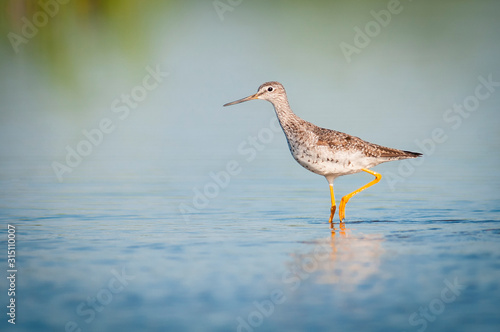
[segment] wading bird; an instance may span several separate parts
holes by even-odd
[[[303,167],[314,173],[325,176],[330,186],[331,206],[329,222],[332,228],[336,207],[333,186],[334,180],[340,176],[357,173],[363,171],[375,176],[374,180],[342,198],[340,202],[339,217],[341,224],[345,219],[345,207],[350,198],[381,180],[381,175],[369,169],[384,162],[420,157],[421,153],[400,150],[386,147],[367,142],[357,137],[336,131],[319,127],[300,118],[294,114],[289,105],[284,87],[279,82],[271,81],[261,85],[255,94],[223,105],[228,106],[255,99],[267,100],[272,103],[281,126],[287,139],[289,148],[294,159]]]

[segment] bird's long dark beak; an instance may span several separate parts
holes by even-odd
[[[255,99],[257,99],[259,95],[257,93],[255,94],[241,99],[228,103],[227,103],[222,106],[228,106],[236,104],[247,101]]]

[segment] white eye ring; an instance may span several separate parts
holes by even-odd
[[[275,89],[273,87],[268,87],[267,91],[271,92]]]

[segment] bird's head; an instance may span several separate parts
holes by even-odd
[[[286,93],[284,88],[279,82],[271,81],[272,82],[267,82],[263,84],[259,87],[257,92],[253,95],[222,105],[224,106],[228,106],[255,99],[267,100],[274,104],[282,100],[286,101]]]

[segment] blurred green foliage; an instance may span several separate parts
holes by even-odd
[[[149,54],[151,38],[148,25],[155,14],[166,13],[169,8],[169,1],[108,0],[8,0],[1,3],[0,32],[2,36],[0,46],[4,58],[29,62],[48,72],[50,76],[67,84],[76,84],[76,69],[79,60],[105,56],[114,57],[123,62],[140,62]]]

